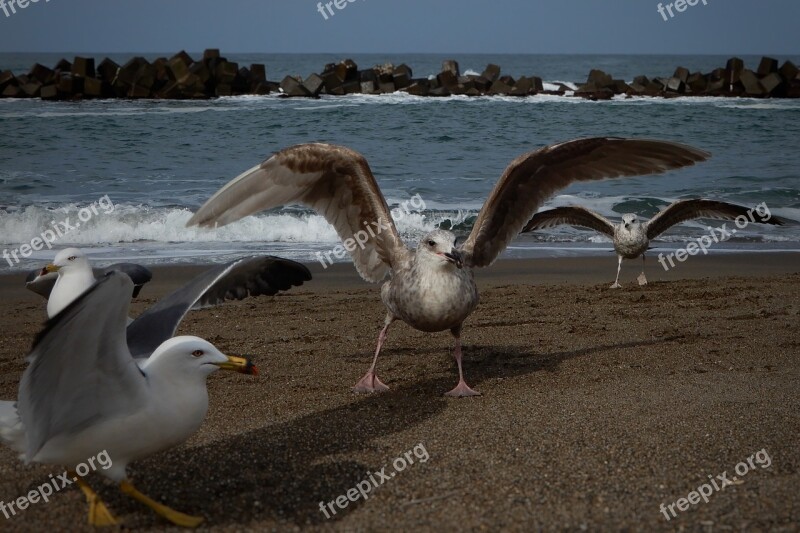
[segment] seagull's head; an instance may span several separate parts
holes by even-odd
[[[161,344],[142,366],[145,373],[154,368],[158,368],[160,372],[168,372],[170,376],[195,375],[204,378],[219,369],[228,370],[246,374],[258,374],[256,367],[246,358],[224,355],[211,343],[203,339],[192,336],[179,336],[170,339]]]
[[[91,267],[87,257],[79,248],[67,248],[58,252],[53,261],[53,262],[44,267],[41,275],[51,272],[58,272],[60,275],[69,274],[73,272],[91,272]]]
[[[636,214],[626,214],[622,216],[622,225],[626,230],[630,230],[639,225],[638,218]]]
[[[419,243],[416,256],[418,261],[422,261],[427,264],[434,265],[453,266],[459,269],[463,268],[463,260],[462,255],[455,245],[456,237],[453,233],[443,230],[435,230],[422,238]]]

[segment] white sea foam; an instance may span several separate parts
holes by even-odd
[[[247,243],[335,243],[340,240],[333,227],[321,216],[311,213],[270,213],[247,217],[229,225],[212,230],[185,226],[192,214],[188,209],[117,205],[113,213],[101,213],[84,225],[68,233],[56,242],[60,245],[92,245],[146,242],[177,243],[212,243],[216,242]],[[51,227],[54,221],[62,221],[69,217],[71,225],[78,221],[77,212],[79,206],[66,206],[67,212],[28,205],[24,210],[0,211],[0,245],[13,247],[29,241]],[[414,240],[441,225],[458,226],[477,212],[455,210],[448,212],[438,211],[427,213],[400,213],[395,222],[403,238]]]
[[[260,243],[268,244],[317,243],[334,244],[340,239],[331,225],[322,217],[312,212],[298,211],[269,212],[247,217],[230,225],[211,230],[185,226],[192,214],[189,209],[173,207],[153,207],[138,205],[117,205],[114,211],[107,214],[102,212],[83,225],[58,240],[57,245],[102,246],[148,242],[169,245],[173,243]],[[53,223],[69,217],[72,224],[78,221],[78,211],[82,206],[72,204],[55,210],[38,206],[0,211],[0,244],[9,249],[27,242],[51,227]],[[479,209],[477,204],[465,209],[440,202],[430,201],[425,212],[400,213],[396,220],[399,232],[409,243],[413,243],[426,233],[440,227],[463,232],[469,231]],[[568,205],[581,205],[608,217],[618,219],[627,209],[617,206],[634,200],[624,197],[592,197],[560,195],[548,202],[541,210]],[[751,225],[742,237],[772,242],[797,240],[797,227],[776,228]],[[540,233],[554,236],[559,241],[594,242],[608,242],[604,237],[599,237],[589,231],[567,227],[561,227]],[[707,229],[707,223],[699,221],[688,221],[664,238],[680,240],[682,236]],[[800,219],[800,209],[785,208],[773,213],[791,219]],[[661,199],[664,204],[672,199]]]
[[[559,90],[561,84],[568,87],[573,91],[577,89],[577,85],[573,82],[561,81],[555,80],[557,81],[543,81],[543,89],[545,90],[554,91]]]
[[[240,112],[254,109],[273,108],[289,105],[296,110],[319,110],[366,105],[436,105],[456,101],[489,101],[499,103],[543,103],[558,102],[621,105],[633,105],[710,106],[729,109],[762,110],[800,109],[800,102],[796,100],[777,100],[766,102],[760,99],[719,97],[689,96],[674,98],[617,95],[610,101],[593,101],[574,97],[575,83],[555,80],[543,82],[544,90],[556,90],[560,82],[572,89],[563,95],[535,95],[523,98],[498,96],[470,97],[460,95],[438,98],[414,96],[402,91],[386,94],[367,95],[359,94],[340,96],[322,95],[320,99],[282,98],[277,94],[259,96],[249,95],[226,97],[202,103],[179,101],[162,101],[96,100],[74,103],[67,107],[60,103],[38,102],[35,107],[28,108],[36,100],[8,99],[0,101],[9,110],[3,114],[3,118],[40,118],[51,119],[83,117],[101,117],[151,115],[194,114],[211,112],[218,113]],[[12,106],[11,101],[20,104]]]

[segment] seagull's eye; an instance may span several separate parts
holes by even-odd
[[[76,258],[76,256],[70,256],[69,258],[68,256],[68,261],[74,261]]]
[[[427,243],[430,247],[434,247],[436,244],[437,243],[433,240],[429,240]]]
[[[192,352],[192,355],[195,357],[199,357],[205,354],[203,350],[196,350]]]

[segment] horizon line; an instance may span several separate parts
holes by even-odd
[[[680,53],[583,52],[447,52],[332,52],[328,51],[320,52],[253,52],[229,51],[219,48],[221,53],[244,55],[337,55],[345,56],[350,55],[463,55],[484,56],[511,55],[552,56],[644,56],[712,56],[731,57],[740,55],[751,56],[800,56],[800,52],[746,52]],[[0,54],[149,54],[163,54],[167,51],[29,51],[0,51]],[[202,54],[205,49],[215,49],[213,46],[202,50],[188,50],[184,48],[170,53],[174,54],[184,50],[190,54]]]

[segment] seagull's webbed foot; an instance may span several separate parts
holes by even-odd
[[[622,285],[617,282],[616,282],[609,287],[613,289],[619,288],[622,288]]]
[[[643,269],[641,273],[637,279],[640,286],[648,285],[647,284],[644,268],[645,270],[646,256],[644,253],[642,256],[643,262],[643,266],[642,264]]]
[[[88,522],[91,526],[100,527],[118,525],[118,521],[114,517],[96,492],[79,476],[75,473],[70,471],[68,475],[76,480],[78,486],[84,494],[89,505]]]
[[[378,356],[387,337],[389,326],[396,320],[390,313],[386,318],[384,326],[380,332],[374,357],[371,367],[368,371],[356,384],[352,390],[357,393],[368,393],[389,391],[389,387],[384,384],[378,377],[375,370]]]
[[[467,385],[465,381],[461,379],[456,387],[444,394],[447,396],[454,397],[462,397],[479,396],[482,394],[476,391]]]
[[[462,353],[460,337],[461,329],[460,324],[458,327],[451,329],[451,332],[455,338],[454,357],[458,366],[459,380],[458,385],[450,391],[444,394],[447,396],[454,397],[465,397],[478,396],[481,394],[474,390],[467,385],[463,377],[462,360]]]
[[[120,488],[122,492],[149,507],[157,514],[177,526],[194,528],[199,526],[205,518],[192,516],[176,511],[153,500],[140,492],[131,484],[127,481],[120,482]]]
[[[361,378],[353,388],[353,391],[357,393],[368,393],[389,391],[389,387],[380,380],[375,372],[370,370]]]

